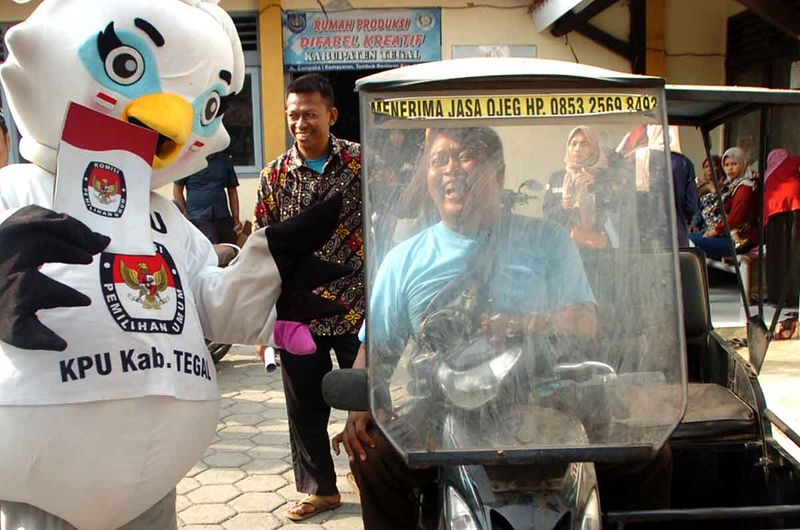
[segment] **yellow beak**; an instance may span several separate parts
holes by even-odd
[[[160,135],[156,152],[153,163],[154,169],[159,169],[170,165],[181,151],[184,144],[188,141],[192,131],[194,118],[192,105],[177,95],[165,93],[159,93],[143,96],[131,102],[122,114],[121,119],[126,121],[152,129]]]

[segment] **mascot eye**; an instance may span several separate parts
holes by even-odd
[[[137,82],[143,76],[145,69],[145,64],[142,55],[135,49],[131,47],[123,45],[111,50],[105,60],[105,69],[108,76],[115,82],[121,85],[131,85]]]
[[[217,116],[220,112],[220,108],[222,103],[220,95],[215,90],[207,96],[203,109],[201,117],[201,124],[205,126],[209,125]]]

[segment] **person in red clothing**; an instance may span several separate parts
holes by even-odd
[[[786,294],[786,305],[797,305],[800,288],[800,270],[789,271],[793,251],[800,245],[800,157],[790,155],[786,149],[778,148],[769,153],[765,178],[765,212],[767,255],[766,269],[767,277],[768,301],[778,303],[786,276],[790,274],[794,277]]]
[[[722,166],[727,179],[725,187],[721,193],[725,210],[737,253],[745,253],[758,243],[758,232],[756,224],[757,210],[757,202],[755,194],[756,176],[748,166],[747,154],[740,148],[734,147],[727,150],[722,156]],[[722,219],[717,225],[709,228],[704,233],[696,232],[689,235],[694,245],[702,249],[708,257],[719,259],[731,256],[731,244],[725,233],[724,223]]]

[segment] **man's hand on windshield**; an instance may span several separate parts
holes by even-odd
[[[552,314],[545,313],[528,315],[523,315],[499,313],[491,315],[487,314],[481,315],[481,330],[488,337],[491,344],[495,346],[499,346],[510,340],[520,339],[524,335],[575,335],[589,337],[596,337],[598,325],[595,304],[581,304],[567,306]]]
[[[367,433],[367,429],[371,423],[371,416],[369,412],[363,411],[350,411],[343,431],[337,435],[332,439],[333,451],[337,456],[340,454],[339,445],[342,444],[351,462],[355,461],[356,457],[362,462],[367,461],[367,456],[364,445],[375,449],[375,443],[371,436]]]
[[[481,327],[482,331],[489,339],[490,344],[497,346],[503,344],[506,340],[510,340],[516,337],[521,337],[525,332],[528,321],[528,317],[524,315],[516,315],[500,313],[492,315],[484,314],[481,317]]]

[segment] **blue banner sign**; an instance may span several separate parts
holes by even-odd
[[[286,11],[283,15],[284,63],[287,69],[294,72],[328,70],[375,69],[441,60],[441,13],[439,8],[422,8],[418,9],[370,9],[323,12],[319,11]]]

